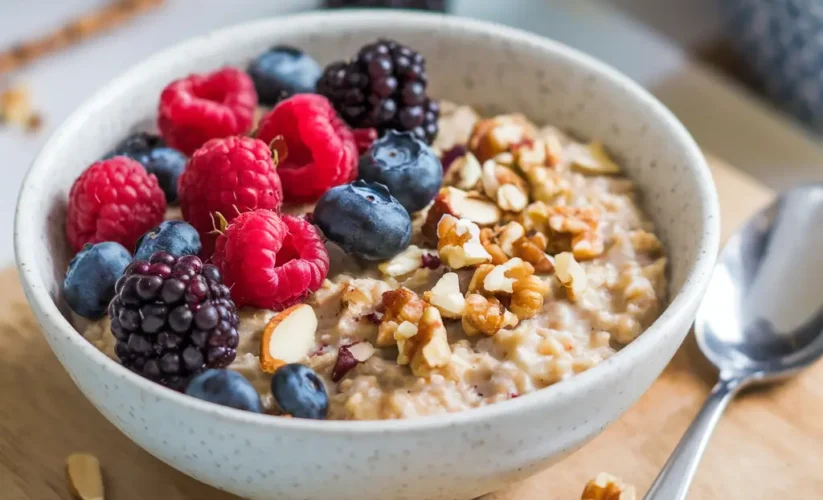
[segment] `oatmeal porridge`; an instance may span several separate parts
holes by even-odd
[[[332,241],[327,242],[331,264],[327,279],[301,303],[282,312],[256,307],[240,308],[236,357],[229,367],[243,375],[259,393],[266,413],[283,414],[271,390],[272,370],[287,362],[302,362],[321,377],[328,395],[328,419],[397,419],[465,410],[529,394],[593,367],[639,336],[659,315],[666,303],[666,257],[650,221],[640,208],[635,187],[599,143],[578,141],[551,126],[541,128],[517,114],[480,118],[471,107],[440,102],[439,133],[431,148],[443,159],[444,180],[432,203],[412,215],[413,232],[407,249],[386,260],[371,262],[353,258]],[[117,360],[109,318],[90,323],[83,334],[100,349]],[[299,340],[285,342],[282,335],[298,336],[293,329],[311,330]],[[290,210],[296,213],[311,211],[310,205]],[[278,358],[278,350],[287,353],[285,361]]]

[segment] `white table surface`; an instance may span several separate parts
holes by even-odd
[[[500,0],[455,0],[457,14],[496,21],[534,31],[572,45],[615,66],[654,92],[680,117],[702,146],[778,189],[806,179],[823,179],[823,150],[817,142],[773,110],[756,101],[744,91],[689,60],[680,49],[648,27],[595,0],[509,0],[502,9]],[[46,128],[35,136],[9,128],[0,129],[0,214],[0,265],[13,262],[12,235],[13,213],[18,187],[32,159],[56,126],[87,97],[113,77],[159,49],[196,34],[236,22],[311,8],[320,2],[314,0],[170,0],[166,6],[113,33],[42,60],[12,77],[30,86],[37,106],[46,113]],[[0,0],[0,48],[100,4],[103,0]]]

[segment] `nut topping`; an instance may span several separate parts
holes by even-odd
[[[74,453],[68,457],[66,465],[66,471],[69,489],[73,497],[82,500],[104,500],[104,489],[103,482],[99,460],[95,456],[84,453]]]
[[[400,329],[400,335],[416,335],[416,326],[419,322],[426,304],[423,300],[418,297],[414,292],[406,288],[402,288],[385,292],[382,297],[382,305],[385,311],[378,329],[377,346],[388,346],[396,344],[395,332]],[[414,332],[410,333],[413,327]]]
[[[430,304],[438,309],[442,317],[449,318],[461,318],[465,312],[466,304],[465,299],[460,290],[459,279],[456,273],[451,272],[444,274],[432,289],[424,293],[424,299]]]
[[[592,142],[587,145],[577,144],[570,144],[566,149],[566,154],[573,168],[587,174],[598,175],[620,174],[620,168],[610,157],[601,143],[597,142]]]
[[[432,369],[448,365],[451,357],[451,349],[448,342],[447,333],[438,309],[429,305],[424,311],[417,329],[415,335],[407,336],[395,333],[399,351],[397,363],[401,365],[409,364],[413,374],[420,377],[430,375]]]
[[[573,302],[577,301],[588,286],[588,280],[585,271],[581,265],[575,260],[574,255],[568,252],[563,252],[555,256],[555,274],[560,282],[565,287],[569,300]]]
[[[512,145],[534,139],[537,133],[535,127],[522,114],[513,114],[509,115],[501,115],[491,118],[481,120],[474,125],[469,142],[469,148],[482,163],[500,154],[508,151]]]
[[[445,265],[453,269],[457,269],[472,266],[491,261],[491,256],[483,247],[479,238],[480,231],[478,226],[469,220],[465,219],[458,219],[450,215],[444,215],[438,224],[437,232],[438,238],[438,253]]]
[[[495,224],[501,220],[502,212],[494,202],[485,197],[476,195],[453,187],[445,187],[440,190],[428,212],[427,217],[422,229],[423,235],[431,241],[437,240],[437,226],[444,215],[449,215],[459,219],[465,219],[481,226],[487,226]]]
[[[482,172],[482,168],[476,157],[472,153],[468,152],[466,154],[453,161],[445,175],[443,181],[443,186],[453,186],[459,189],[466,191],[474,189],[477,185],[481,178]]]
[[[273,373],[280,367],[286,364],[297,362],[304,358],[315,348],[315,338],[318,322],[314,309],[310,305],[300,304],[280,312],[269,321],[261,336],[260,353],[259,360],[261,369],[267,373]]]
[[[488,297],[478,294],[471,294],[466,297],[467,309],[462,321],[463,328],[467,335],[474,335],[481,333],[491,336],[495,334],[500,330],[507,327],[515,327],[518,323],[518,319],[513,313],[509,312],[497,298],[493,297]]]
[[[423,262],[424,250],[415,245],[411,245],[402,252],[391,259],[378,265],[378,269],[385,275],[391,277],[400,277],[411,273],[423,267]]]
[[[636,500],[636,492],[634,487],[626,484],[618,478],[606,473],[601,473],[587,483],[581,496],[581,500]]]

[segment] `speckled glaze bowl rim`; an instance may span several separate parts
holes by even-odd
[[[21,188],[15,218],[15,247],[18,269],[28,301],[36,312],[43,328],[56,330],[69,338],[73,348],[110,374],[154,396],[210,414],[226,425],[240,424],[326,433],[403,433],[460,425],[471,421],[492,420],[500,416],[540,406],[548,408],[616,375],[622,367],[638,362],[677,334],[676,325],[690,322],[692,318],[686,317],[703,295],[717,254],[719,243],[719,207],[713,181],[701,151],[681,123],[657,100],[637,84],[613,68],[583,53],[547,38],[493,23],[443,15],[425,13],[351,10],[347,12],[314,12],[254,21],[226,28],[183,42],[152,56],[109,83],[83,103],[55,132],[33,162]],[[252,33],[274,32],[286,22],[293,30],[302,27],[307,30],[346,28],[375,25],[383,27],[395,24],[424,31],[457,29],[506,40],[513,44],[537,47],[586,68],[610,83],[624,88],[652,110],[652,118],[675,133],[687,153],[684,160],[697,180],[702,197],[702,226],[696,263],[662,315],[637,339],[601,364],[561,382],[517,398],[460,412],[398,420],[368,421],[324,421],[278,418],[267,415],[250,413],[205,402],[168,389],[139,376],[108,357],[83,338],[61,313],[44,286],[35,256],[41,243],[28,217],[42,201],[37,187],[59,161],[52,149],[70,140],[91,114],[100,113],[107,103],[121,94],[119,88],[138,75],[160,68],[194,49],[232,43]]]

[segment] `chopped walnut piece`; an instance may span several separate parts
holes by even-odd
[[[478,294],[471,294],[466,297],[467,308],[462,320],[462,326],[467,335],[474,335],[481,333],[491,336],[495,334],[500,330],[507,327],[515,327],[518,323],[518,318],[504,307],[502,303],[495,297],[488,297]]]
[[[633,486],[625,484],[621,479],[606,473],[601,473],[587,483],[581,496],[581,500],[636,500],[636,492]]]
[[[451,349],[448,342],[447,333],[438,309],[433,306],[427,306],[423,313],[414,335],[408,336],[395,334],[398,346],[398,354],[397,363],[401,365],[408,364],[415,376],[423,377],[431,374],[432,369],[447,366],[451,358]]]
[[[573,168],[587,174],[599,175],[620,174],[620,168],[611,158],[601,143],[597,142],[592,142],[586,145],[574,143],[569,145],[566,149],[566,155]]]
[[[491,118],[481,120],[475,124],[468,142],[469,148],[481,163],[509,150],[512,145],[535,139],[537,132],[536,127],[521,114],[511,114],[509,115],[501,115]]]
[[[576,258],[582,260],[591,259],[603,253],[604,249],[604,242],[600,233],[600,211],[593,207],[550,206],[540,200],[529,205],[520,215],[518,219],[526,229],[541,232],[547,235],[549,246],[556,251],[572,251]]]
[[[495,265],[489,264],[483,264],[477,267],[468,286],[467,295],[474,293],[487,294],[490,293],[484,289],[484,281],[486,277],[495,267]]]
[[[456,269],[478,265],[492,260],[491,255],[485,250],[480,241],[480,229],[476,224],[467,219],[458,219],[450,215],[444,215],[438,224],[437,231],[439,256],[446,266]]]
[[[465,311],[466,305],[465,299],[460,290],[459,278],[456,273],[451,272],[443,275],[431,290],[424,293],[424,299],[430,304],[436,307],[440,312],[443,317],[456,319],[462,317]]]
[[[499,265],[506,263],[511,257],[518,257],[532,265],[538,273],[544,274],[553,271],[553,264],[550,256],[546,254],[548,240],[544,234],[533,230],[527,233],[522,224],[516,221],[512,221],[494,230],[490,228],[483,228],[480,233],[481,244],[492,257],[492,264]]]
[[[543,306],[545,297],[549,295],[550,289],[548,284],[536,276],[531,275],[515,281],[513,285],[513,291],[509,308],[520,320],[531,318],[535,316]]]
[[[396,331],[402,328],[403,332],[408,332],[408,325],[416,328],[426,306],[425,302],[412,291],[406,288],[401,288],[383,293],[382,298],[382,305],[385,311],[379,328],[376,342],[378,346],[387,346],[395,344]]]
[[[543,274],[551,272],[555,267],[551,258],[546,252],[548,245],[548,239],[544,234],[536,231],[531,231],[523,237],[517,240],[513,246],[513,255],[521,258],[533,266],[536,273]]]
[[[534,271],[531,265],[518,258],[513,258],[504,264],[496,266],[487,274],[483,281],[483,289],[492,293],[505,293],[512,294],[515,281],[522,279],[533,274]]]
[[[563,252],[555,256],[555,274],[566,290],[568,298],[573,302],[577,301],[588,286],[588,280],[584,269],[575,259],[573,254],[568,252]]]
[[[501,246],[496,242],[495,231],[490,228],[483,228],[480,232],[479,238],[482,245],[490,255],[492,264],[499,265],[508,261],[509,257],[503,250]]]

